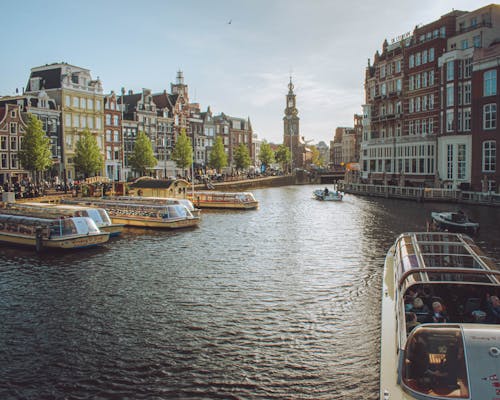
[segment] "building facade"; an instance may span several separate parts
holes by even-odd
[[[6,104],[0,108],[0,184],[13,184],[20,181],[28,176],[28,172],[23,169],[19,161],[18,152],[22,145],[22,139],[26,131],[26,120],[22,113],[21,105],[16,104]]]
[[[123,169],[123,148],[122,125],[122,121],[120,105],[119,106],[117,96],[113,91],[111,94],[104,96],[104,126],[105,134],[104,138],[105,156],[105,172],[108,179],[115,181],[124,180]]]

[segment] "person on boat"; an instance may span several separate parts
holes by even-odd
[[[327,196],[329,195],[329,191],[327,187],[326,186],[323,193],[326,197]]]
[[[448,322],[448,315],[444,308],[444,306],[438,301],[436,301],[432,303],[433,312],[432,319],[433,317],[433,322],[438,323],[444,323]]]
[[[455,343],[447,347],[446,354],[444,358],[435,370],[427,370],[426,373],[431,379],[431,386],[435,388],[439,388],[458,389],[459,387],[457,383],[459,363],[459,352],[458,347]]]
[[[416,297],[413,301],[411,311],[417,314],[423,315],[423,314],[427,315],[431,312],[430,311],[428,307],[423,301],[420,297]]]
[[[496,324],[500,323],[500,300],[498,296],[487,296],[487,313],[486,322],[494,324]]]
[[[417,315],[413,312],[409,312],[407,313],[406,314],[406,324],[407,334],[411,333],[411,332],[416,326],[420,325],[420,322],[418,322],[417,317]]]

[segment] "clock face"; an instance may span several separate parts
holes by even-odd
[[[293,107],[293,100],[289,100],[288,105],[288,107]]]

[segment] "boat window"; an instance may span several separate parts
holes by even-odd
[[[421,257],[423,257],[426,267],[433,268],[466,268],[479,269],[483,267],[474,257],[470,255],[456,254],[425,254]]]
[[[97,211],[99,214],[100,218],[104,224],[110,225],[112,223],[110,218],[109,217],[108,213],[103,209],[97,209]]]
[[[459,326],[451,326],[428,325],[415,329],[408,339],[405,349],[404,365],[402,369],[402,380],[407,390],[419,393],[431,398],[446,398],[465,399],[469,398],[469,392],[462,334]]]

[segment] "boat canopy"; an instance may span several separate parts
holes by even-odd
[[[398,288],[402,293],[408,287],[416,283],[433,282],[446,282],[450,281],[466,283],[476,283],[480,282],[494,284],[499,284],[500,274],[491,258],[487,257],[467,235],[443,232],[426,232],[422,233],[406,233],[401,235],[396,242],[396,273]]]
[[[162,205],[158,204],[133,203],[122,201],[100,200],[96,200],[85,204],[88,204],[100,206],[106,208],[112,215],[118,215],[127,216],[125,215],[167,219],[188,218],[194,218],[190,211],[183,205],[177,204]]]
[[[173,205],[178,204],[186,206],[190,211],[194,211],[195,209],[192,202],[188,199],[184,199],[161,197],[154,197],[132,196],[111,196],[103,199],[103,200],[107,200],[124,201],[135,203],[147,203],[159,205]]]
[[[244,202],[242,203],[249,202],[255,202],[256,200],[251,192],[227,192],[205,191],[198,191],[193,194],[195,198],[199,197],[203,199],[209,199],[215,201],[225,201]]]

